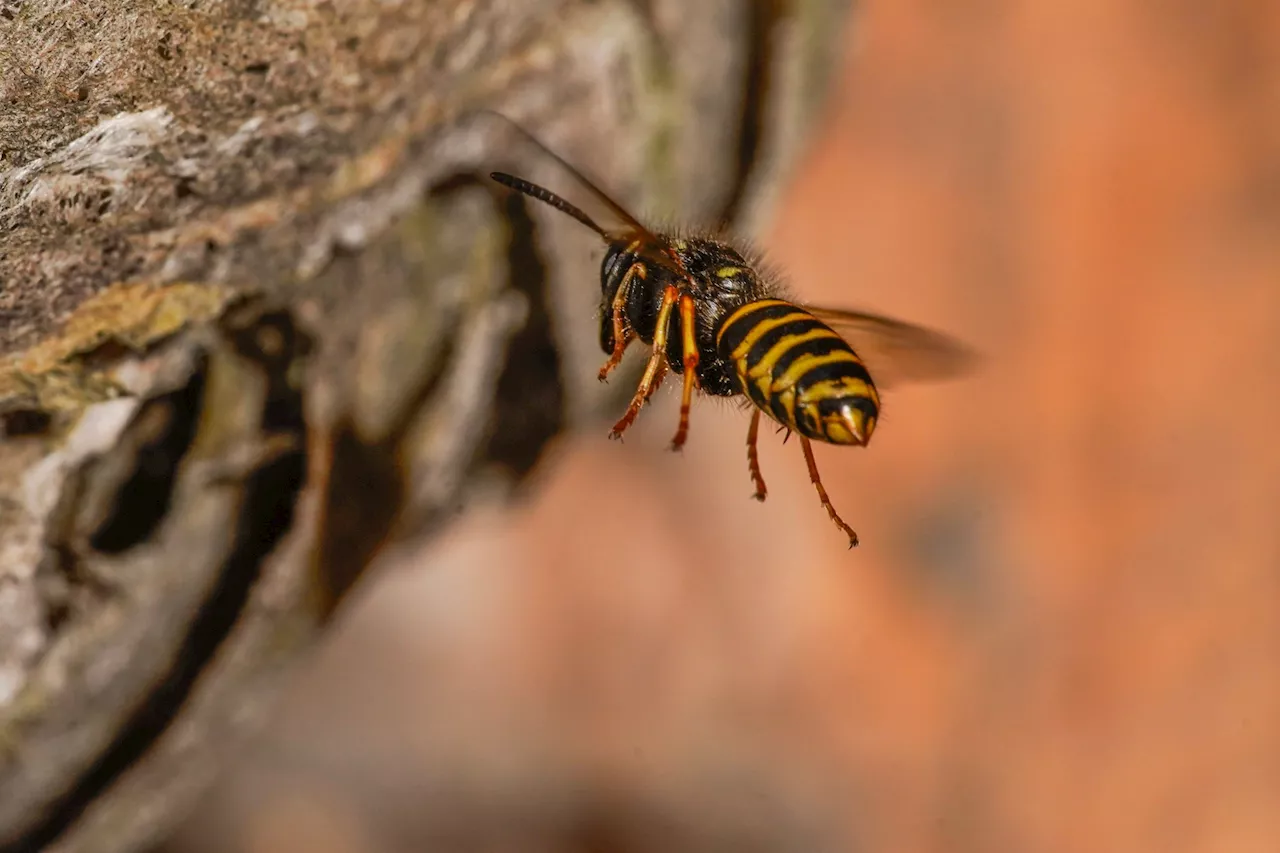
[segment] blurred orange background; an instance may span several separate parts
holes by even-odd
[[[887,391],[882,422],[869,449],[816,448],[831,498],[863,539],[853,552],[816,501],[796,442],[761,441],[768,502],[749,500],[744,414],[729,406],[698,405],[684,454],[667,453],[677,396],[666,388],[620,446],[601,435],[568,439],[547,462],[536,493],[512,511],[473,514],[434,543],[429,560],[389,568],[355,600],[315,668],[301,677],[270,748],[232,777],[219,810],[247,849],[271,849],[281,835],[312,850],[378,849],[386,826],[338,805],[372,777],[395,779],[397,791],[541,791],[559,774],[612,789],[726,804],[776,828],[792,819],[826,839],[767,848],[899,851],[1278,851],[1280,840],[1280,423],[1280,4],[1259,0],[1202,3],[867,3],[853,21],[842,83],[765,243],[803,299],[888,313],[958,334],[987,354],[981,373],[962,382]]]

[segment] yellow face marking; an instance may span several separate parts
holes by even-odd
[[[824,365],[842,362],[851,363],[859,363],[859,359],[850,351],[839,350],[819,356],[803,355],[796,360],[781,377],[776,378],[772,386],[776,394],[784,389],[794,386],[803,375],[814,368]]]
[[[751,328],[737,348],[731,354],[731,358],[736,361],[743,359],[747,356],[756,342],[769,330],[793,321],[805,319],[810,315],[798,309],[796,311],[774,318],[762,320]]]
[[[772,348],[751,368],[749,373],[753,378],[771,373],[779,358],[793,347],[809,341],[824,338],[839,338],[837,334],[828,328],[816,328],[810,331],[788,337],[781,341]]]
[[[720,278],[731,278],[741,274],[745,271],[741,267],[731,266],[725,266],[717,270],[715,275]]]

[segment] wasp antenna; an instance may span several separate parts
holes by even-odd
[[[603,229],[584,212],[576,206],[547,189],[524,179],[502,172],[491,172],[490,177],[498,183],[538,200],[570,216],[595,232],[608,242],[609,237]]]

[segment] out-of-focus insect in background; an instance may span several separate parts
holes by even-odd
[[[1280,441],[1280,99],[1280,6],[1257,0],[1224,5],[868,3],[852,23],[842,75],[820,129],[762,242],[801,300],[870,309],[950,331],[985,352],[981,371],[965,381],[886,392],[876,438],[867,449],[816,447],[828,491],[864,540],[852,553],[815,504],[803,460],[766,430],[760,445],[770,500],[751,502],[741,410],[697,400],[684,453],[666,451],[680,396],[669,381],[620,445],[600,434],[572,436],[546,461],[539,489],[513,511],[470,514],[437,541],[430,564],[369,583],[281,710],[270,747],[232,774],[194,826],[218,825],[250,850],[481,849],[647,850],[1280,850]],[[598,299],[599,254],[581,262],[583,298]]]

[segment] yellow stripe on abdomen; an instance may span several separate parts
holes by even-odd
[[[864,442],[878,417],[879,399],[870,376],[854,350],[832,329],[801,308],[781,300],[761,300],[738,308],[722,323],[717,333],[717,347],[721,356],[731,362],[741,388],[755,404],[781,424],[813,439],[843,444]]]

